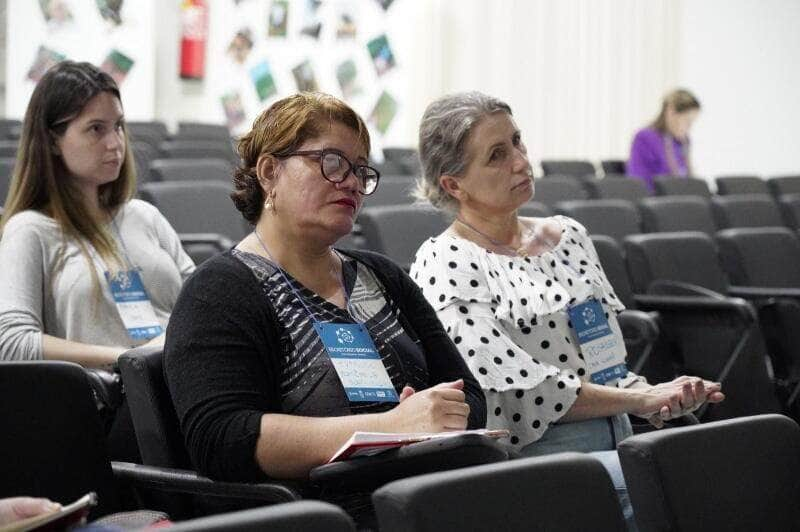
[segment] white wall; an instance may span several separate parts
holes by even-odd
[[[685,2],[681,18],[680,81],[694,91],[701,101],[703,110],[693,130],[693,158],[697,175],[714,176],[727,173],[748,172],[766,176],[784,173],[800,174],[800,3],[796,0],[701,0]]]

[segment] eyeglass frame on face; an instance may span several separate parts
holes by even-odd
[[[370,166],[361,164],[353,164],[342,152],[337,149],[331,148],[324,148],[319,150],[306,150],[296,151],[284,154],[272,154],[277,158],[282,159],[295,156],[312,157],[318,158],[320,166],[320,170],[324,179],[331,183],[336,184],[344,182],[351,173],[354,175],[359,183],[359,192],[364,195],[369,195],[375,192],[378,186],[380,178],[380,172],[376,169]],[[343,173],[340,179],[333,179],[326,174],[323,161],[327,154],[332,154],[337,156],[348,164],[349,168]],[[355,171],[362,168],[375,173],[374,188],[367,193],[367,178],[361,178]]]

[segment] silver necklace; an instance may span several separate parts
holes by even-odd
[[[528,257],[528,250],[526,245],[523,241],[522,233],[520,236],[520,246],[514,249],[514,247],[496,240],[476,228],[459,217],[456,217],[455,220],[475,233],[481,236],[495,246],[503,248],[512,251],[514,255],[524,258]],[[532,234],[534,242],[538,240],[538,238],[535,234]]]

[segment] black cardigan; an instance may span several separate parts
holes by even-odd
[[[281,413],[278,379],[280,335],[275,311],[249,268],[228,252],[207,260],[187,279],[172,313],[167,331],[164,358],[165,375],[191,459],[199,472],[213,478],[231,480],[256,480],[265,478],[255,459],[255,450],[260,431],[260,418],[266,412]],[[463,378],[466,401],[470,407],[468,428],[485,427],[486,407],[482,391],[419,289],[403,270],[383,256],[372,252],[348,250],[342,252],[369,267],[383,285],[390,305],[397,310],[399,321],[409,336],[420,341],[426,357],[430,385]]]

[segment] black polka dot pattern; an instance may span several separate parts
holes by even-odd
[[[507,428],[512,434],[511,443],[519,448],[539,439],[550,424],[561,418],[570,408],[580,392],[581,382],[589,379],[584,358],[577,344],[566,312],[567,306],[594,297],[603,303],[613,330],[619,330],[614,314],[623,308],[606,279],[585,229],[569,218],[553,217],[564,230],[555,248],[541,255],[523,258],[488,252],[468,240],[446,236],[428,240],[422,245],[411,268],[411,275],[418,283],[473,373],[481,384],[487,399],[487,411],[493,413],[487,421],[487,428]]]

